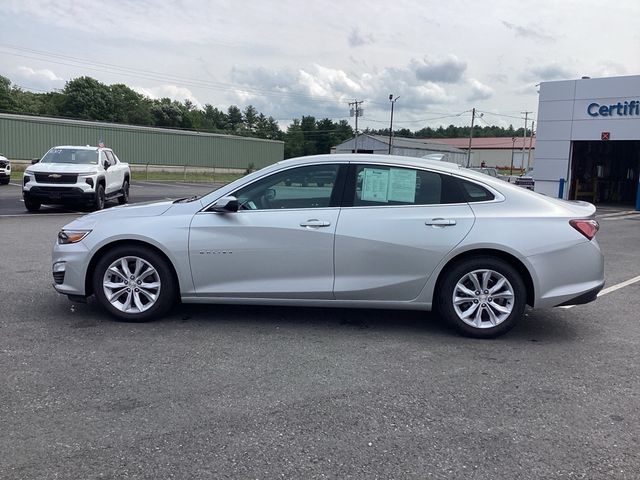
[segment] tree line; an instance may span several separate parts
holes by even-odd
[[[4,112],[109,122],[136,125],[184,129],[284,141],[285,158],[306,155],[329,153],[331,148],[354,136],[354,131],[347,120],[317,119],[311,115],[295,119],[283,133],[275,119],[260,112],[250,104],[242,110],[236,105],[229,106],[225,111],[209,104],[200,108],[188,99],[182,102],[166,98],[152,99],[135,91],[124,84],[107,85],[86,75],[66,82],[65,87],[58,91],[39,93],[25,90],[15,85],[6,77],[0,75],[0,111]],[[468,137],[470,128],[451,126],[434,128],[426,127],[414,132],[405,128],[394,130],[394,135],[400,137],[425,138],[445,138]],[[515,131],[511,125],[507,128],[492,126],[474,126],[474,137],[499,136],[503,137],[522,136],[522,128]],[[366,129],[364,133],[388,135],[389,129],[374,130]]]

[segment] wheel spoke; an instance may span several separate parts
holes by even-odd
[[[469,289],[463,285],[462,284],[458,284],[456,288],[461,292],[467,295],[472,298],[475,297],[475,292]]]
[[[506,291],[501,293],[491,294],[492,298],[502,298],[509,299],[513,298],[514,294],[508,291]]]
[[[468,297],[455,297],[454,300],[454,304],[458,305],[466,303],[469,303],[473,302],[473,299]]]
[[[119,299],[122,295],[124,293],[126,293],[126,288],[121,288],[121,289],[115,292],[112,292],[108,299],[111,303],[113,303]]]
[[[507,280],[503,277],[502,279],[501,277],[491,289],[489,289],[489,293],[493,294],[496,292],[500,291],[501,287],[502,288],[506,281]],[[493,295],[491,296],[496,296],[494,295]]]
[[[134,302],[139,311],[142,312],[145,308],[141,300],[139,292],[134,292],[133,296]]]
[[[511,313],[511,309],[509,309],[494,302],[491,302],[487,305],[489,305],[491,309],[496,310],[499,312],[507,315]]]
[[[131,274],[131,272],[128,265],[128,259],[126,258],[122,258],[120,262],[121,269],[122,271],[126,276],[125,278],[128,278]]]
[[[491,307],[492,306],[489,306],[485,309],[488,314],[490,322],[492,326],[494,326],[501,322],[500,321]]]
[[[155,302],[155,301],[157,298],[157,294],[153,293],[154,292],[149,292],[145,289],[140,288],[139,292],[149,299],[151,303]]]
[[[132,297],[132,293],[130,290],[128,293],[127,291],[127,296],[122,308],[122,310],[126,312],[130,310],[131,309]]]
[[[463,320],[470,317],[477,309],[478,311],[479,304],[472,304],[469,308],[462,313],[461,317]]]
[[[474,319],[474,325],[477,327],[481,327],[482,321],[482,313],[484,309],[485,308],[481,307],[476,310],[476,311]]]
[[[488,271],[484,271],[482,275],[482,291],[488,290],[488,286],[490,278],[491,278],[492,272]]]
[[[470,280],[471,280],[473,284],[475,289],[479,291],[482,290],[479,280],[475,272],[473,272],[468,275],[468,276]]]
[[[112,290],[124,288],[127,286],[122,282],[105,282],[104,284],[105,288],[114,289]]]
[[[107,271],[123,279],[127,279],[127,277],[115,266],[111,266]]]

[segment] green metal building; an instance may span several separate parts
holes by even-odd
[[[100,142],[113,149],[122,161],[137,165],[208,167],[235,169],[259,168],[281,161],[284,157],[284,143],[280,141],[189,131],[98,122],[0,113],[0,153],[13,160],[28,160],[42,157],[52,146],[69,145],[96,145]]]

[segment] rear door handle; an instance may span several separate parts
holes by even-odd
[[[327,227],[331,225],[331,222],[327,221],[317,220],[319,219],[310,219],[305,222],[300,223],[301,228],[302,227],[311,228],[316,228]]]
[[[440,227],[451,226],[456,225],[456,220],[452,219],[438,218],[435,218],[425,221],[425,225],[429,226]]]

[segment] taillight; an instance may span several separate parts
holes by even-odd
[[[569,221],[570,225],[578,231],[583,235],[589,240],[591,240],[595,236],[599,229],[599,224],[596,220],[592,219],[574,219]]]

